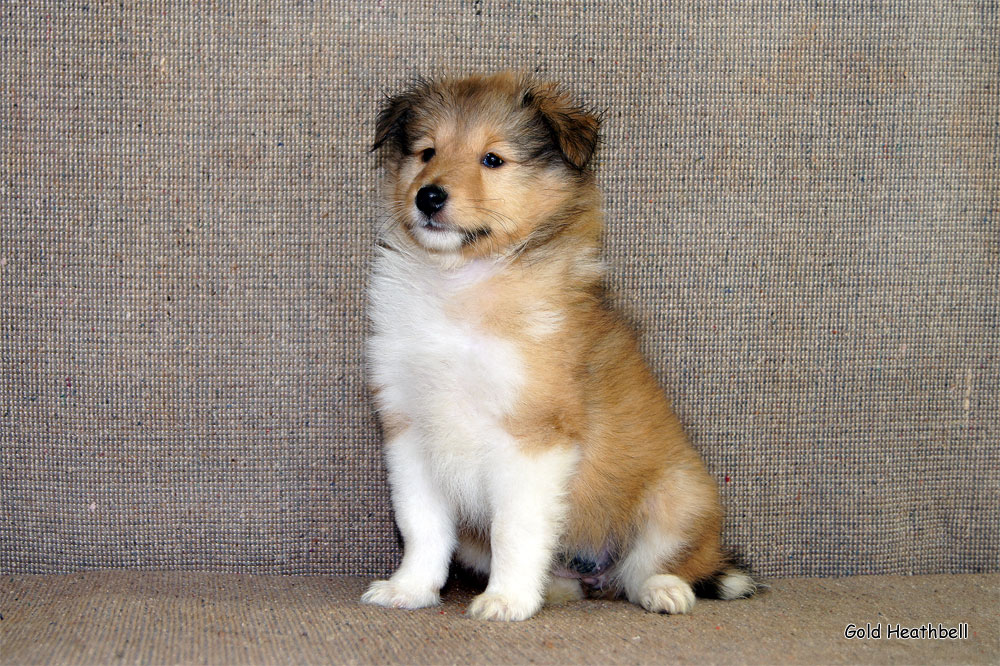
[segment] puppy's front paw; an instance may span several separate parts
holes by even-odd
[[[362,596],[360,600],[364,603],[394,608],[414,609],[437,605],[440,603],[440,597],[437,591],[430,589],[409,587],[391,579],[373,582]]]
[[[688,583],[677,576],[669,574],[650,576],[643,584],[636,602],[649,612],[673,614],[684,614],[691,610],[695,601],[693,590]]]
[[[485,620],[510,621],[522,621],[534,615],[539,609],[542,601],[521,601],[505,595],[485,592],[475,597],[470,604],[467,610],[468,615],[476,619]]]

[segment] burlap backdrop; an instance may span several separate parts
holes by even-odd
[[[0,266],[2,313],[0,571],[51,572],[109,566],[303,573],[385,573],[398,558],[376,427],[363,385],[364,287],[376,217],[372,119],[383,97],[414,76],[514,67],[563,81],[606,115],[599,170],[607,204],[607,254],[619,303],[644,331],[643,347],[722,489],[730,514],[726,537],[762,575],[996,571],[1000,538],[998,426],[998,19],[996,2],[922,2],[813,3],[386,2],[188,3],[29,2],[6,5],[2,12]]]

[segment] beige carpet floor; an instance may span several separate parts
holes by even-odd
[[[674,617],[649,614],[625,602],[590,600],[544,610],[532,620],[519,624],[481,623],[463,615],[473,591],[466,584],[452,584],[441,607],[410,612],[362,606],[357,601],[367,582],[356,578],[253,576],[184,572],[101,571],[67,575],[7,576],[0,579],[0,664],[314,664],[325,663],[489,664],[842,663],[1000,663],[1000,574],[908,577],[881,576],[834,579],[790,579],[771,581],[771,590],[753,599],[727,602],[700,600],[691,615]],[[966,639],[905,639],[888,634],[894,627],[917,627],[928,624],[968,629]],[[865,626],[881,627],[881,638],[847,639],[844,632],[850,624]]]

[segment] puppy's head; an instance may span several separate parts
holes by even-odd
[[[414,245],[429,253],[471,258],[503,255],[544,239],[571,224],[573,211],[584,199],[589,203],[594,179],[588,167],[598,142],[599,117],[577,105],[557,86],[512,73],[423,82],[388,100],[378,116],[374,148],[384,151],[391,219]]]

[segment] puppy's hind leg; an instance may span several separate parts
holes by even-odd
[[[731,566],[721,550],[717,533],[703,533],[692,544],[655,529],[647,529],[646,533],[638,539],[621,566],[618,576],[629,600],[651,612],[681,614],[689,612],[694,604],[696,587],[699,595],[726,600],[753,596],[759,585],[746,573]]]
[[[458,545],[455,555],[456,561],[467,569],[483,576],[488,576],[490,572],[491,555],[489,545],[477,534],[463,530],[459,532]]]
[[[692,584],[712,576],[725,566],[726,561],[721,551],[719,537],[722,515],[713,484],[707,474],[692,472],[690,468],[668,474],[647,500],[645,516],[631,545],[620,563],[616,578],[630,600],[651,612],[681,614],[689,612],[694,605],[695,597]]]
[[[645,530],[637,536],[630,549],[619,565],[616,577],[629,600],[651,612],[674,614],[687,613],[693,607],[695,599],[691,583],[679,576],[669,572],[671,563],[688,547],[686,541],[679,536],[663,532],[655,526],[647,526]]]
[[[581,582],[577,579],[552,576],[546,586],[544,603],[549,606],[560,605],[580,600],[585,596]]]
[[[446,581],[451,557],[456,541],[456,528],[452,509],[438,487],[434,483],[421,452],[418,436],[411,428],[399,434],[387,443],[386,456],[396,521],[404,540],[404,554],[400,567],[388,580],[374,581],[362,597],[361,602],[384,606],[411,609],[440,604],[439,591]]]

